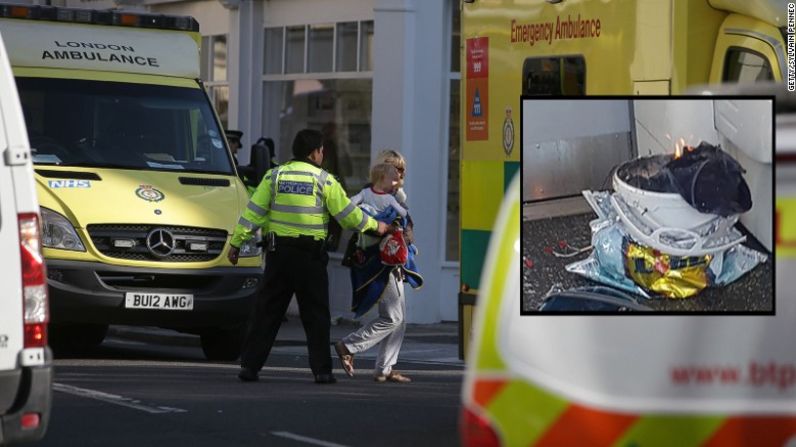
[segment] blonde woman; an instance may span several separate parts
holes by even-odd
[[[352,308],[357,319],[378,303],[378,318],[344,337],[334,345],[346,375],[354,375],[354,354],[368,350],[378,344],[379,348],[375,364],[374,379],[378,382],[408,383],[412,380],[394,369],[405,332],[405,318],[406,308],[403,282],[408,282],[414,289],[422,286],[422,277],[417,273],[414,262],[416,251],[409,237],[410,218],[406,211],[406,195],[403,190],[406,162],[401,154],[393,150],[384,150],[375,159],[371,182],[356,197],[377,197],[385,192],[386,187],[379,183],[390,183],[392,187],[390,192],[399,206],[389,206],[396,213],[388,219],[399,218],[405,233],[410,255],[406,264],[401,266],[385,265],[380,262],[378,240],[362,245],[352,238],[343,263],[350,267],[353,293]],[[384,170],[385,165],[394,169]],[[390,203],[383,199],[377,202]]]
[[[405,206],[407,199],[405,191],[403,189],[406,167],[406,162],[403,156],[397,151],[388,149],[380,152],[377,156],[374,162],[374,165],[383,164],[389,164],[394,166],[398,172],[399,178],[397,188],[394,194],[399,203]]]

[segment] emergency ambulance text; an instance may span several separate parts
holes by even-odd
[[[528,42],[532,47],[537,41],[547,40],[549,45],[552,41],[553,35],[552,29],[553,25],[552,22],[524,24],[516,25],[516,20],[512,20],[511,25],[511,43],[522,42]]]
[[[555,24],[549,22],[522,24],[513,19],[511,22],[511,43],[527,43],[532,47],[537,42],[547,41],[551,45],[553,40],[575,39],[580,38],[599,37],[601,32],[601,19],[582,19],[579,13],[574,21],[569,14],[564,21],[560,16],[557,16]]]

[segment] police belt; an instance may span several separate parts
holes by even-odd
[[[282,246],[288,246],[297,248],[312,252],[318,252],[323,250],[325,246],[325,241],[316,239],[311,236],[300,236],[294,237],[274,235],[275,244],[275,249],[278,250]]]

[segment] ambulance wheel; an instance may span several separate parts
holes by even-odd
[[[108,331],[108,325],[96,324],[82,324],[60,325],[55,324],[48,327],[49,337],[49,344],[56,354],[77,353],[86,353],[98,347],[103,341]]]
[[[201,345],[206,358],[209,360],[220,361],[233,361],[239,358],[243,339],[243,327],[231,329],[216,329],[208,330],[200,334]]]

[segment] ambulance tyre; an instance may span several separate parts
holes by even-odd
[[[49,326],[49,343],[56,354],[75,353],[84,353],[92,350],[100,345],[103,341],[108,331],[108,325],[98,324],[82,324],[60,325],[55,324]]]
[[[207,330],[200,334],[201,345],[206,358],[209,360],[220,361],[233,361],[239,358],[243,340],[244,330],[243,326],[232,328],[219,328]]]

